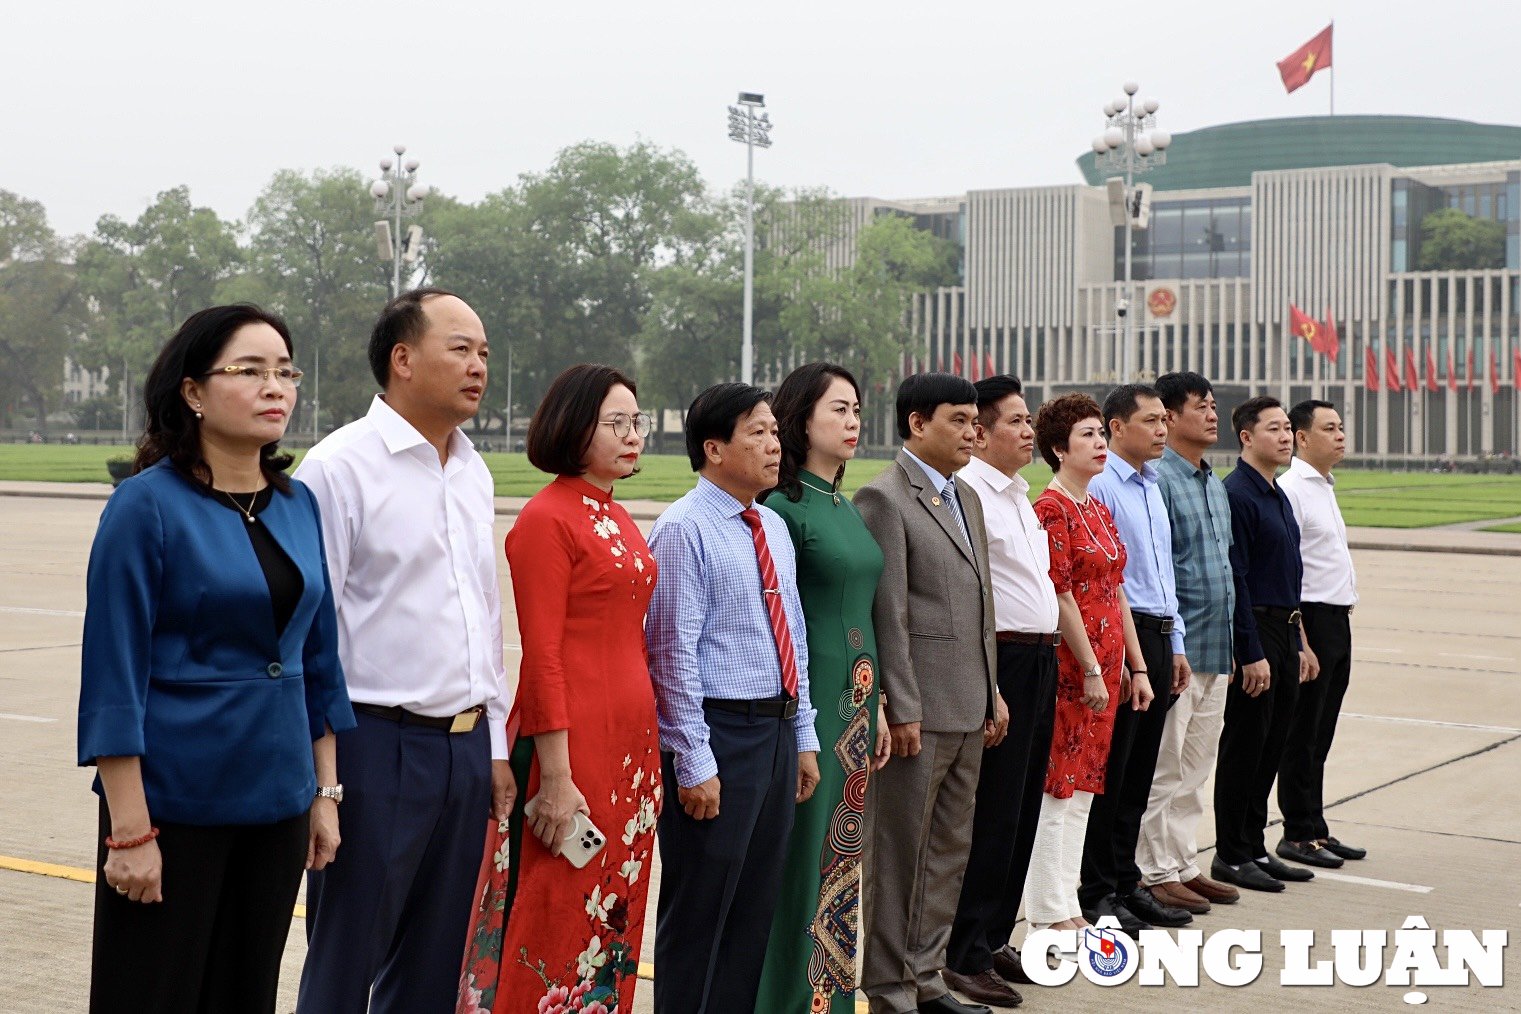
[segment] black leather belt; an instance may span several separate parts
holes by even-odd
[[[794,697],[784,695],[773,698],[757,699],[730,699],[704,698],[704,707],[719,711],[746,715],[752,717],[790,719],[796,716],[798,709],[798,700]]]
[[[417,714],[399,706],[381,706],[353,701],[352,706],[355,711],[391,721],[404,725],[413,725],[437,729],[453,733],[465,733],[473,731],[483,712],[483,706],[477,706],[453,716],[428,716]]]
[[[1299,609],[1289,609],[1272,606],[1253,606],[1253,613],[1281,621],[1291,626],[1299,625],[1302,617]]]
[[[1147,629],[1162,634],[1171,634],[1174,628],[1174,620],[1170,617],[1161,617],[1132,610],[1131,614],[1135,625],[1139,628]]]
[[[1038,646],[1055,647],[1061,645],[1061,632],[1045,633],[1033,633],[1018,631],[997,631],[996,640],[1001,643],[1009,643],[1027,646]]]
[[[1312,610],[1328,612],[1340,615],[1349,615],[1353,610],[1353,606],[1314,602],[1305,602],[1301,604],[1301,608],[1305,610]]]

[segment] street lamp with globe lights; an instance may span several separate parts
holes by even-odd
[[[403,237],[401,229],[402,219],[420,214],[422,202],[432,190],[428,185],[417,182],[416,176],[420,163],[416,158],[402,159],[407,150],[405,144],[392,147],[396,158],[383,158],[379,164],[383,176],[370,184],[369,192],[375,200],[376,213],[387,216],[374,224],[379,259],[393,262],[391,297],[395,298],[401,291],[402,263],[415,264],[420,252],[422,235],[421,226],[413,225]]]
[[[771,144],[770,133],[772,125],[768,114],[763,112],[757,115],[757,110],[765,107],[764,96],[758,93],[739,92],[738,105],[729,106],[729,139],[747,145],[747,181],[745,215],[745,239],[741,375],[742,383],[753,384],[753,267],[754,147],[768,148]]]
[[[1114,308],[1120,324],[1121,347],[1115,361],[1121,383],[1130,382],[1135,371],[1134,327],[1133,317],[1129,312],[1129,300],[1132,284],[1132,229],[1139,210],[1140,197],[1133,177],[1164,164],[1172,138],[1168,132],[1157,127],[1155,116],[1161,104],[1154,98],[1136,99],[1139,85],[1132,81],[1122,85],[1125,95],[1104,105],[1105,130],[1092,141],[1098,168],[1124,174],[1124,288]]]

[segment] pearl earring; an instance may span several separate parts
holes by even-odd
[[[204,417],[201,411],[197,411],[194,413],[196,420],[202,420]]]

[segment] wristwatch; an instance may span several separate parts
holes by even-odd
[[[344,790],[342,784],[337,784],[332,786],[319,786],[316,791],[316,798],[326,798],[334,800],[335,804],[343,802]]]
[[[1092,666],[1084,670],[1083,676],[1087,677],[1102,677],[1103,671],[1101,664],[1095,662]]]

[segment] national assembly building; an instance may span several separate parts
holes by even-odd
[[[1447,119],[1393,116],[1317,116],[1227,124],[1174,135],[1165,163],[1141,178],[1152,185],[1149,224],[1132,232],[1131,285],[1124,291],[1124,228],[1115,226],[1104,178],[1092,152],[1077,160],[1085,183],[977,191],[958,197],[903,201],[849,200],[857,227],[877,215],[898,214],[961,246],[961,284],[920,294],[912,304],[916,369],[953,369],[973,378],[991,371],[1016,373],[1031,387],[1033,402],[1071,390],[1102,392],[1119,381],[1127,333],[1134,380],[1186,368],[1211,378],[1222,408],[1222,448],[1235,445],[1227,409],[1252,394],[1272,394],[1288,404],[1315,394],[1336,403],[1345,417],[1353,453],[1367,459],[1514,457],[1517,453],[1521,314],[1521,128]],[[1341,349],[1334,363],[1319,355],[1289,326],[1291,305],[1337,329]],[[1128,306],[1128,328],[1116,308]]]

